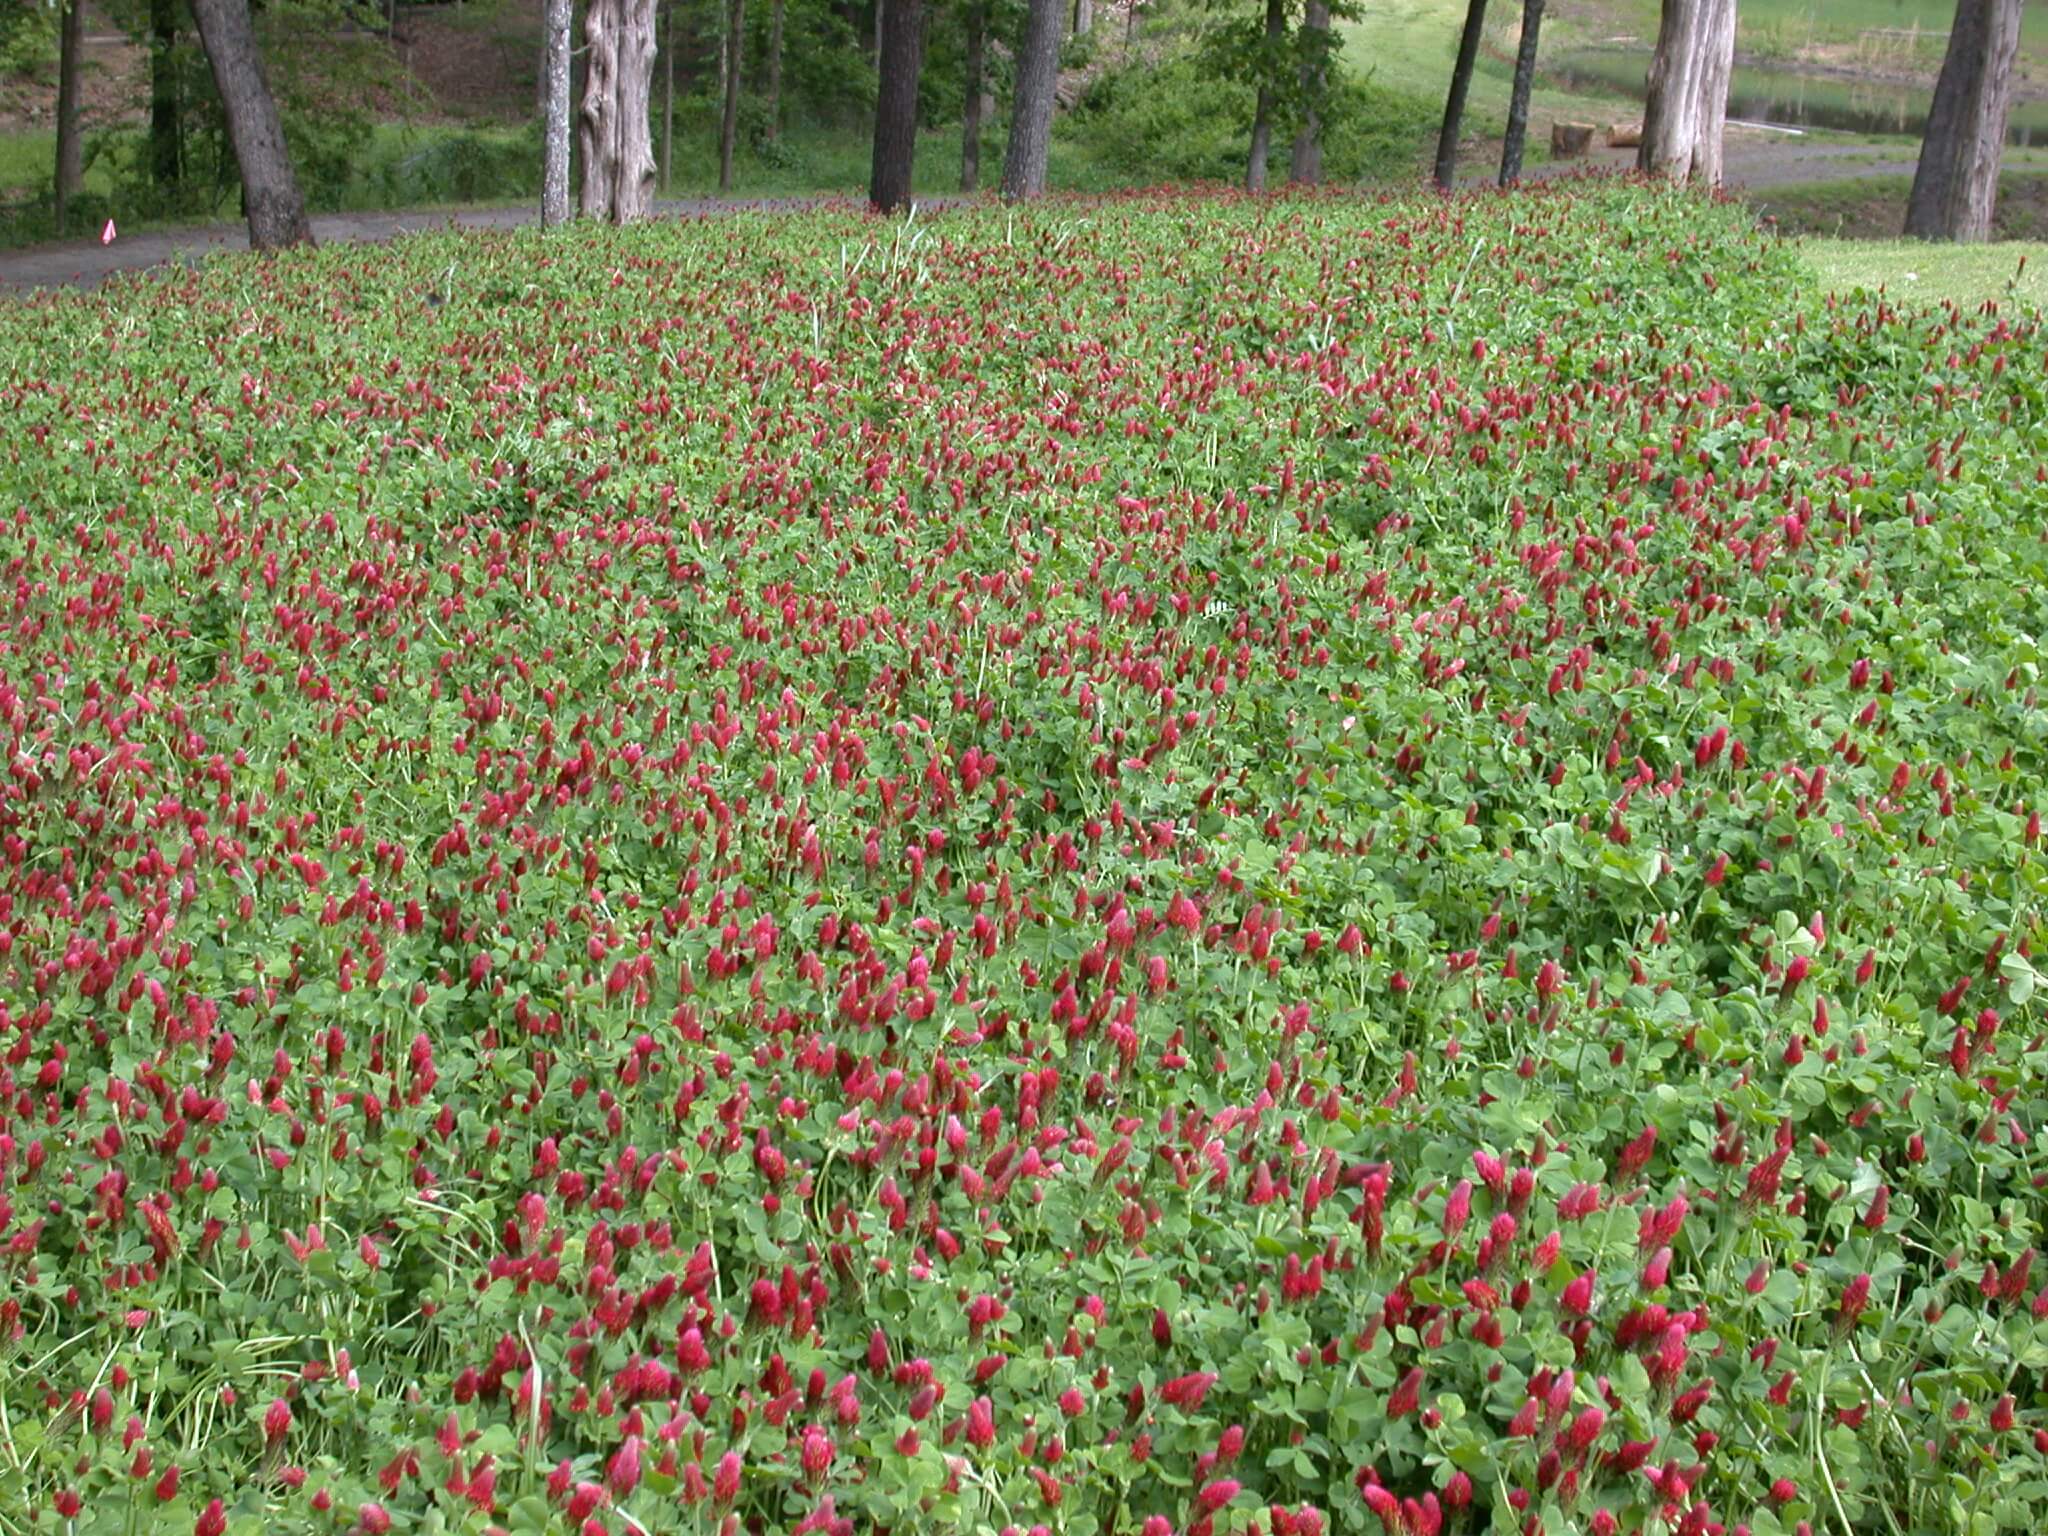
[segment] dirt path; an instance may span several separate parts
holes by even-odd
[[[212,252],[246,250],[246,231],[241,224],[216,224],[119,236],[110,247],[87,241],[52,244],[0,253],[0,295],[71,286],[94,287],[114,273],[199,260]],[[1732,192],[1768,191],[1812,183],[1912,175],[1916,163],[1910,147],[1813,135],[1797,136],[1748,126],[1730,130],[1725,147],[1725,183]],[[321,243],[379,242],[407,233],[445,228],[510,229],[534,223],[537,213],[530,207],[319,215],[312,222]],[[662,217],[695,218],[731,212],[796,210],[834,202],[826,198],[660,200],[655,209]],[[1531,166],[1532,180],[1593,169],[1620,173],[1634,168],[1635,150],[1600,147],[1582,158]],[[1491,179],[1486,167],[1497,160],[1498,145],[1479,144],[1466,153],[1467,184],[1480,185]],[[2048,171],[2048,150],[2009,150],[2005,163],[2008,170]]]
[[[24,295],[40,288],[94,287],[113,274],[175,263],[192,264],[215,252],[247,250],[246,226],[222,223],[117,236],[112,245],[77,241],[48,244],[0,253],[0,293]],[[403,234],[457,227],[475,229],[511,229],[537,223],[537,211],[529,206],[408,212],[315,215],[312,220],[316,239],[323,244],[387,241]],[[832,204],[829,198],[658,200],[655,209],[660,217],[691,218],[746,211],[787,211]]]
[[[1747,125],[1731,128],[1724,142],[1724,184],[1731,192],[1756,192],[1821,182],[1914,174],[1918,151],[1912,146],[1808,134],[1796,135]],[[1587,155],[1576,160],[1547,162],[1528,169],[1531,180],[1568,173],[1589,167],[1624,172],[1634,169],[1636,150],[1596,147]],[[2035,150],[2011,150],[2005,160],[2007,170],[2048,169],[2048,160]],[[1485,161],[1475,156],[1475,167]]]

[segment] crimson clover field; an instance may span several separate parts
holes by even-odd
[[[1616,183],[1455,200],[1139,198],[889,222],[836,212],[305,252],[8,306],[0,327],[0,1534],[851,1532],[1948,1534],[2048,1528],[2048,1027],[2044,1027],[2048,343],[2035,316],[1821,299],[1737,210]]]

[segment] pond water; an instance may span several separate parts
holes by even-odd
[[[1868,133],[1919,134],[1924,127],[1932,90],[1927,87],[1802,73],[1794,68],[1736,65],[1731,83],[1728,116],[1736,119]],[[1641,101],[1650,57],[1648,48],[1610,47],[1574,50],[1547,60],[1545,72],[1571,89],[1615,92]],[[2048,143],[2048,99],[2015,101],[2009,122],[2008,141],[2018,145]]]

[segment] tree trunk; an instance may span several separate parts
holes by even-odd
[[[1434,167],[1434,182],[1440,190],[1449,191],[1454,183],[1459,135],[1471,78],[1483,30],[1486,0],[1469,0],[1446,102]]]
[[[545,228],[566,224],[570,215],[570,144],[572,0],[545,0],[542,67],[542,117],[544,133],[541,221]]]
[[[1327,87],[1331,13],[1328,0],[1307,0],[1301,36],[1303,56],[1299,76],[1304,105],[1303,117],[1292,146],[1289,181],[1314,186],[1322,181],[1321,128],[1320,110]]]
[[[586,76],[580,135],[583,164],[581,208],[583,215],[622,224],[644,217],[650,210],[656,171],[650,140],[649,103],[654,50],[654,0],[591,0],[585,15]]]
[[[149,138],[152,181],[162,190],[177,186],[182,176],[178,88],[175,54],[178,28],[175,0],[150,0],[150,119]]]
[[[191,6],[223,109],[240,176],[251,249],[270,250],[296,244],[312,244],[313,236],[291,164],[277,109],[266,80],[253,29],[248,0],[191,0]]]
[[[58,91],[54,181],[54,213],[58,234],[65,232],[72,199],[78,194],[82,181],[82,148],[80,130],[80,72],[83,37],[82,0],[68,0],[61,22],[59,87]]]
[[[918,84],[922,54],[923,0],[895,0],[886,7],[884,28],[879,43],[877,107],[871,167],[870,200],[875,209],[888,214],[910,201],[917,124]]]
[[[1520,179],[1540,29],[1546,0],[1523,0],[1521,35],[1517,51],[1499,180],[1503,187]]]
[[[1717,0],[1707,41],[1705,66],[1701,77],[1698,139],[1692,165],[1692,179],[1708,187],[1718,189],[1722,183],[1724,171],[1724,139],[1727,102],[1731,83],[1737,25],[1738,0]]]
[[[1092,30],[1094,12],[1093,7],[1093,0],[1075,0],[1072,30],[1074,36],[1085,36]]]
[[[667,0],[661,11],[661,36],[658,50],[663,66],[663,92],[662,129],[659,157],[659,190],[666,197],[672,188],[672,159],[674,120],[675,51],[673,35],[675,0]]]
[[[1990,238],[2022,20],[2023,0],[1959,0],[1930,110],[1908,205],[1904,232],[1908,237],[1979,242]]]
[[[966,31],[965,90],[963,112],[961,189],[962,193],[974,193],[978,187],[985,74],[985,49],[986,11],[985,0],[970,0],[965,17]]]
[[[573,40],[583,35],[588,9],[588,0],[571,0],[571,26],[568,34],[571,39],[569,109],[572,130],[570,140],[570,186],[580,190],[584,175],[584,143],[580,128],[589,79],[589,56],[587,47],[576,47]]]
[[[1262,192],[1266,187],[1275,92],[1265,74],[1276,65],[1286,29],[1286,0],[1267,0],[1265,23],[1266,50],[1256,102],[1245,188],[1252,193]]]
[[[1675,181],[1690,180],[1718,187],[1722,173],[1722,140],[1736,26],[1736,0],[1664,0],[1657,44],[1647,79],[1643,132],[1637,160],[1638,170]]]
[[[737,132],[744,28],[744,0],[728,0],[726,22],[725,55],[725,83],[720,135],[719,191],[723,194],[731,192],[732,166]]]
[[[1022,46],[1015,62],[1015,85],[1001,190],[1004,200],[1012,202],[1040,197],[1045,191],[1064,0],[1029,0]]]
[[[772,142],[779,140],[781,99],[783,36],[785,0],[773,0],[768,48],[766,93],[766,137]]]

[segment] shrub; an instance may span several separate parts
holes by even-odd
[[[1255,103],[1251,86],[1214,77],[1194,57],[1181,57],[1155,68],[1129,67],[1104,73],[1095,80],[1073,113],[1059,122],[1059,133],[1117,179],[1136,184],[1176,181],[1235,181],[1243,176]],[[1330,92],[1324,127],[1324,173],[1331,182],[1392,181],[1407,176],[1435,124],[1430,103],[1359,79],[1339,82]],[[1296,123],[1284,120],[1276,125],[1274,144],[1276,180],[1282,175]]]

